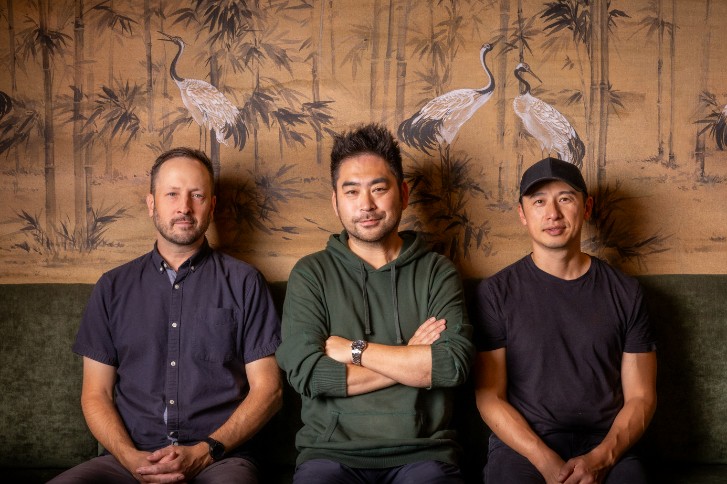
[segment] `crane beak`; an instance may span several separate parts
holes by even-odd
[[[171,36],[161,31],[159,31],[157,32],[165,37],[166,38],[161,38],[157,40],[166,41],[171,41]]]
[[[532,70],[528,70],[529,73],[542,84],[543,82]]]

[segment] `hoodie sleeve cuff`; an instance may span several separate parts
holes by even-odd
[[[316,394],[320,396],[337,397],[343,397],[347,396],[346,376],[346,365],[338,362],[326,356],[322,357],[316,366],[314,380],[313,382]]]
[[[432,345],[432,359],[431,382],[431,388],[453,387],[461,384],[466,380],[467,374],[467,369],[457,364],[457,360],[453,356],[449,350],[443,345]]]

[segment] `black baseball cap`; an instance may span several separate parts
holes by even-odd
[[[549,157],[539,161],[527,169],[522,177],[520,185],[520,200],[538,183],[551,180],[559,180],[565,182],[575,189],[583,193],[585,198],[587,198],[587,189],[585,181],[578,167],[572,164],[556,158]]]

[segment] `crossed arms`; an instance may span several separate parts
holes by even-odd
[[[81,405],[88,425],[95,438],[140,482],[178,482],[191,479],[212,462],[206,443],[202,442],[192,446],[168,446],[152,453],[137,450],[132,442],[113,401],[114,386],[116,381],[116,368],[84,357]],[[209,436],[223,443],[227,449],[233,449],[252,437],[282,406],[282,392],[278,367],[272,355],[244,365],[250,388],[248,395],[226,422]]]
[[[399,383],[414,387],[431,387],[432,358],[430,345],[438,339],[446,327],[446,320],[430,317],[419,327],[406,346],[394,346],[370,343],[361,358],[361,366],[353,365],[351,361],[351,345],[352,341],[338,336],[330,336],[325,342],[325,354],[337,361],[346,365],[346,380],[347,394],[351,396],[367,393]]]

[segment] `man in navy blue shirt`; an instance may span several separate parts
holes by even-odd
[[[216,204],[212,166],[205,153],[187,148],[176,148],[160,155],[151,170],[151,189],[147,199],[148,211],[158,233],[153,251],[103,275],[95,287],[81,324],[73,350],[83,357],[82,407],[89,429],[106,450],[106,454],[63,473],[53,482],[257,482],[257,471],[248,441],[281,406],[281,381],[274,355],[280,341],[279,320],[264,278],[252,266],[211,249],[205,237]]]

